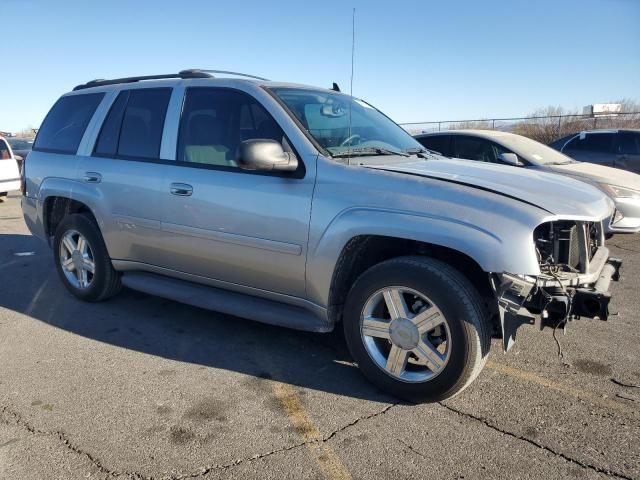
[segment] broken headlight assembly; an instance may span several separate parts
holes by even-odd
[[[494,276],[492,283],[497,298],[505,350],[509,349],[515,339],[515,331],[521,323],[537,323],[540,328],[564,326],[570,319],[583,317],[607,320],[609,313],[608,308],[610,299],[609,288],[610,282],[619,278],[621,260],[609,258],[609,252],[605,245],[602,222],[567,221],[563,220],[541,224],[533,231],[533,241],[538,261],[540,272],[537,276],[528,276],[505,273]]]

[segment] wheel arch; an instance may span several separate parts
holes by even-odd
[[[95,189],[91,189],[78,182],[55,178],[48,178],[43,181],[39,191],[38,200],[43,232],[47,240],[51,245],[51,238],[55,235],[55,231],[61,220],[67,215],[75,213],[81,213],[85,214],[94,221],[101,231],[101,227],[96,208],[100,201],[99,195]]]
[[[60,196],[48,196],[43,203],[43,223],[46,236],[50,238],[55,235],[56,229],[65,216],[77,213],[85,214],[97,224],[95,216],[89,207],[82,202],[68,197]]]
[[[495,299],[489,281],[489,276],[473,258],[465,253],[449,247],[423,241],[383,235],[371,235],[367,234],[353,237],[346,243],[339,256],[331,280],[327,304],[327,314],[332,325],[341,321],[342,309],[350,288],[360,275],[371,267],[384,261],[403,256],[426,256],[440,260],[448,264],[466,276],[477,289],[481,296],[486,301],[487,307],[493,314]]]

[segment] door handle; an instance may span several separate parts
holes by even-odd
[[[100,173],[94,172],[85,172],[84,176],[83,177],[83,181],[87,183],[100,183],[102,179],[102,177]]]
[[[179,196],[191,196],[193,192],[193,188],[191,185],[182,183],[172,183],[170,189],[171,194]]]

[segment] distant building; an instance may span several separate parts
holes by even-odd
[[[583,107],[583,115],[588,115],[593,117],[610,116],[616,116],[622,112],[622,104],[594,104]]]

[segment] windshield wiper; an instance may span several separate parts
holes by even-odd
[[[332,154],[333,158],[339,158],[355,156],[368,156],[387,155],[402,156],[407,157],[411,155],[406,152],[393,150],[379,147],[368,147],[366,148],[352,149],[348,151],[340,153]]]
[[[412,155],[416,155],[422,158],[426,158],[423,154],[432,155],[438,155],[442,156],[442,154],[436,151],[430,150],[425,148],[413,147],[415,148],[411,148],[404,150],[407,154]]]

